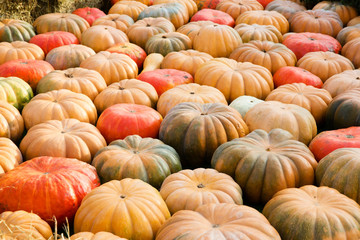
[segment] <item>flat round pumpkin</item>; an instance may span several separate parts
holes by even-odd
[[[137,1],[119,1],[110,8],[108,13],[111,14],[117,14],[126,15],[130,16],[133,20],[133,21],[137,21],[138,19],[139,14],[145,9],[147,8],[147,4],[146,6],[144,3]]]
[[[341,50],[341,55],[345,57],[351,61],[354,64],[355,68],[360,68],[360,57],[356,54],[360,49],[359,38],[356,38],[346,43],[343,47],[342,52]]]
[[[275,43],[280,43],[283,41],[283,37],[281,33],[275,26],[271,25],[248,24],[244,23],[241,23],[236,25],[234,29],[238,32],[241,38],[243,43],[245,43],[249,42],[253,40],[267,41],[271,41]]]
[[[331,77],[327,79],[323,86],[323,88],[327,90],[331,94],[333,98],[346,91],[349,90],[360,87],[360,69],[356,69],[354,70],[347,70],[340,73],[336,74]]]
[[[225,12],[219,10],[211,9],[205,8],[207,9],[204,9],[200,10],[193,15],[190,21],[192,22],[201,21],[209,21],[223,25],[228,25],[226,26],[234,27],[235,26],[235,22],[232,16]]]
[[[263,102],[263,100],[259,99],[258,98],[246,95],[244,95],[237,98],[230,103],[229,106],[233,108],[239,112],[243,118],[244,118],[246,114],[252,107],[261,102]]]
[[[113,14],[108,14],[102,17],[97,18],[93,23],[93,26],[100,25],[104,25],[113,27],[122,31],[123,31],[125,34],[127,30],[133,23],[134,25],[134,21],[130,16],[123,14],[119,14],[115,13]]]
[[[5,42],[22,41],[29,42],[29,41],[32,37],[36,35],[35,30],[31,24],[25,21],[24,21],[17,19],[3,19],[2,21],[1,19],[0,34],[0,42]]]
[[[322,81],[319,77],[305,69],[299,67],[291,66],[285,66],[287,67],[283,67],[276,71],[274,75],[273,74],[273,79],[275,87],[276,88],[283,85],[287,84],[298,83],[303,83],[307,85],[313,86],[317,88],[321,88],[323,86],[323,82]]]
[[[301,11],[305,11],[307,9],[302,5],[301,5],[296,2],[292,1],[279,0],[275,0],[273,1],[272,1],[266,6],[265,10],[272,11],[276,11],[280,13],[287,19],[288,19],[294,14],[297,12]]]
[[[216,5],[216,9],[224,12],[229,14],[235,20],[238,16],[247,11],[259,10],[263,10],[264,9],[262,5],[256,0],[222,0]]]
[[[8,42],[0,42],[0,64],[13,60],[21,59],[42,60],[46,57],[45,56],[43,50],[38,46],[36,44],[30,43],[23,41],[15,41],[10,43]]]
[[[172,32],[168,33],[163,33],[157,34],[148,39],[145,46],[145,51],[146,49],[147,54],[155,53],[159,53],[163,55],[164,57],[168,54],[172,52],[178,52],[176,51],[191,49],[192,47],[192,42],[190,38],[184,34],[177,32]]]
[[[343,4],[339,2],[323,1],[322,1],[318,3],[313,7],[313,10],[320,9],[322,9],[332,11],[338,14],[340,18],[344,25],[348,25],[346,24],[352,19],[358,15],[357,9],[356,8],[349,5]]]

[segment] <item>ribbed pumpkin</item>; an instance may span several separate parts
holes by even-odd
[[[323,86],[323,88],[327,90],[331,95],[333,98],[346,91],[352,89],[356,88],[360,88],[360,69],[355,69],[357,70],[347,70],[343,72],[336,74],[331,77],[327,79]]]
[[[147,55],[145,51],[142,48],[135,44],[127,42],[123,42],[125,43],[119,43],[107,49],[106,50],[106,51],[114,53],[118,53],[127,55],[128,56],[133,60],[135,61],[138,67],[138,69],[142,68],[143,63]]]
[[[360,37],[360,24],[353,26],[349,26],[342,29],[338,34],[336,38],[340,43],[343,46],[348,42],[352,40]]]
[[[91,232],[80,232],[72,235],[69,240],[127,240],[127,239],[119,237],[109,232],[102,231],[95,233],[95,234]]]
[[[132,0],[130,1],[135,1],[140,2],[148,6],[152,5],[154,1],[152,0]],[[129,1],[127,0],[111,0],[111,4],[113,5],[118,2],[123,1]]]
[[[103,112],[107,108],[113,105],[120,103],[132,103],[136,104],[143,105],[154,108],[158,100],[158,95],[155,88],[150,84],[146,82],[135,79],[125,79],[118,82],[114,82],[105,89],[95,98],[94,103],[98,111],[99,112]]]
[[[103,11],[98,8],[94,7],[82,7],[74,10],[72,13],[77,15],[85,19],[89,24],[91,27],[93,24],[93,23],[97,18],[102,17],[106,15]]]
[[[229,103],[238,97],[244,95],[253,96],[264,100],[274,87],[271,72],[264,67],[246,62],[244,63],[238,62],[232,59],[216,58],[206,62],[196,71],[195,78],[195,83],[202,85],[206,85],[214,87],[220,90],[226,98]],[[238,87],[231,87],[236,86]]]
[[[180,158],[174,148],[165,144],[161,140],[150,138],[142,138],[137,135],[131,135],[121,140],[116,140],[110,143],[108,146],[101,149],[97,152],[91,164],[96,168],[102,183],[114,180],[120,180],[126,178],[140,179],[158,189],[166,177],[181,170]]]
[[[199,167],[209,164],[212,156],[217,147],[223,143],[233,139],[245,136],[248,132],[248,128],[241,116],[236,110],[220,103],[207,103],[203,104],[199,103],[188,102],[178,104],[170,110],[162,122],[159,131],[159,139],[165,143],[175,148],[179,154],[184,167]]]
[[[53,217],[56,217],[58,227],[62,227],[67,218],[71,225],[76,212],[80,205],[83,198],[93,189],[99,186],[100,182],[94,167],[88,164],[75,159],[67,158],[57,158],[44,156],[32,159],[23,163],[0,178],[0,212],[9,211],[23,210],[37,214],[44,220],[48,222],[51,226],[55,225]]]
[[[195,2],[196,1],[190,0],[154,0],[153,3],[153,5],[165,3],[176,2],[183,4],[187,9],[188,10],[189,18],[191,18],[198,10],[198,8]]]
[[[256,210],[251,207],[229,203],[213,204],[208,204],[198,207],[195,211],[187,210],[180,211],[176,213],[160,228],[156,238],[158,240],[185,239],[195,239],[218,240],[232,239],[267,240],[280,240],[280,237],[276,230],[271,226],[265,217]]]
[[[275,26],[283,35],[289,31],[289,23],[287,19],[281,14],[275,11],[259,10],[255,10],[253,11],[249,11],[245,12],[239,16],[236,20],[236,25],[240,24],[241,23],[252,24],[267,25],[271,25]]]
[[[238,16],[247,11],[259,10],[263,10],[264,9],[262,5],[256,0],[222,0],[216,5],[216,9],[224,12],[228,14],[235,20]]]
[[[280,43],[276,43],[268,41],[253,40],[238,47],[230,54],[229,58],[235,60],[239,62],[250,62],[254,64],[262,66],[268,69],[273,74],[282,67],[289,66],[295,66],[297,61],[296,55],[288,48],[284,45]]]
[[[282,35],[276,27],[272,25],[264,25],[252,24],[250,25],[245,23],[241,23],[241,24],[236,25],[234,29],[238,32],[241,38],[243,43],[245,43],[249,42],[253,40],[267,41],[271,41],[275,43],[280,43],[284,40]]]
[[[126,33],[127,29],[133,24],[134,24],[134,20],[129,16],[124,14],[119,14],[115,13],[113,14],[109,14],[104,16],[97,19],[93,22],[93,26],[100,25],[104,25],[113,27],[122,31]]]
[[[16,107],[20,112],[26,104],[30,101],[33,96],[33,92],[29,84],[27,83],[23,80],[17,77],[0,77],[0,100],[6,101]]]
[[[317,76],[324,82],[329,78],[334,75],[342,72],[348,70],[353,70],[354,66],[350,60],[338,54],[331,52],[309,52],[302,57],[297,63],[297,67],[303,68],[309,71]]]
[[[105,50],[115,45],[115,44],[129,42],[129,40],[126,34],[122,31],[113,27],[104,25],[96,25],[89,28],[82,33],[82,37],[81,44],[87,46],[91,48],[96,52],[104,51]]]
[[[274,75],[273,74],[273,79],[275,87],[276,88],[282,85],[294,83],[303,83],[307,85],[313,86],[317,88],[322,88],[323,84],[322,80],[317,76],[305,69],[293,66],[286,66],[288,67],[283,67],[276,71]]]
[[[175,106],[180,103],[185,102],[210,103],[221,103],[227,105],[227,102],[223,94],[216,88],[204,85],[200,85],[195,83],[185,84],[179,85],[165,92],[161,95],[157,104],[157,110],[161,115],[165,117],[168,112]]]
[[[94,50],[89,47],[79,44],[68,44],[70,45],[65,45],[57,47],[53,49],[46,55],[46,59],[45,60],[51,64],[56,70],[64,70],[70,68],[75,68],[80,66],[81,62],[82,62],[89,57],[96,54]]]
[[[27,22],[21,20],[15,19],[4,19],[0,21],[2,23],[0,26],[0,42],[24,41],[28,42],[32,37],[36,35],[35,30],[31,24]]]
[[[257,104],[249,110],[246,114],[244,119],[249,128],[250,132],[258,129],[262,129],[268,132],[276,128],[280,128],[289,131],[293,135],[295,139],[308,145],[312,139],[316,136],[317,132],[317,127],[316,122],[314,118],[310,112],[304,108],[294,104],[286,104],[281,102],[275,101],[267,101]]]
[[[128,56],[124,54],[115,53],[111,53],[107,51],[102,51],[94,55],[81,62],[80,67],[89,69],[94,70],[100,73],[105,80],[108,86],[112,83],[117,82],[121,80],[126,79],[136,78],[138,73],[138,69],[137,65],[134,60],[133,60]]]
[[[199,31],[203,26],[210,25],[214,25],[214,23],[210,21],[201,21],[197,22],[190,22],[182,26],[176,30],[176,31],[184,34],[188,36],[192,41],[193,42],[195,37]]]
[[[360,52],[360,38],[356,38],[346,43],[343,47],[342,52],[341,50],[341,55],[345,57],[350,60],[354,64],[355,68],[360,68],[360,58],[357,53],[359,50]]]
[[[161,33],[165,33],[174,32],[175,28],[173,24],[168,20],[162,17],[155,18],[151,17],[149,17],[135,22],[132,26],[129,27],[126,33],[130,41],[131,42],[136,44],[144,49],[146,43],[149,38],[157,34]]]
[[[74,92],[81,93],[87,96],[93,101],[97,95],[107,87],[107,85],[104,79],[101,74],[96,71],[78,67],[79,68],[69,68],[65,70],[56,70],[49,73],[41,79],[37,85],[36,92],[38,93],[42,93],[54,90],[66,89],[70,90]]]
[[[197,4],[198,10],[204,9],[202,8],[206,8],[215,9],[217,5],[218,4],[222,1],[220,0],[192,0]]]
[[[102,231],[110,232],[118,236],[135,240],[153,240],[159,228],[170,216],[169,211],[159,192],[155,188],[139,179],[126,178],[119,181],[115,180],[103,184],[89,193],[83,200],[76,214],[74,224],[74,232],[90,231],[95,233]],[[109,216],[100,221],[97,220],[102,216]]]
[[[106,146],[106,141],[95,126],[89,123],[81,122],[77,119],[67,118],[69,119],[57,120],[50,120],[36,125],[30,128],[20,143],[20,148],[25,160],[28,160],[36,157],[45,156],[70,158],[74,158],[84,162],[91,163],[92,159],[100,149]]]
[[[147,54],[155,53],[159,53],[163,55],[165,57],[168,53],[183,50],[191,49],[192,47],[192,42],[189,37],[181,33],[177,32],[172,32],[168,33],[163,33],[157,34],[148,39],[145,46],[145,51],[146,49]]]
[[[0,42],[0,65],[4,63],[12,60],[23,59],[39,60],[43,60],[45,56],[44,53],[40,47],[34,44],[23,41],[15,41],[10,43],[6,42]]]
[[[331,36],[336,37],[338,33],[342,28],[343,24],[338,14],[332,11],[322,10],[309,10],[305,11],[300,11],[291,16],[289,20],[290,26],[290,31],[299,33],[302,32],[310,32],[326,34]]]
[[[76,93],[66,89],[62,89],[58,90],[54,90],[44,93],[37,94],[24,108],[21,112],[25,122],[26,130],[37,124],[51,120],[62,120],[66,118],[73,118],[77,119],[82,122],[87,122],[95,125],[97,118],[97,113],[96,108],[90,98],[85,95],[80,93]],[[35,113],[42,113],[40,114],[33,114]]]
[[[262,212],[269,221],[277,230],[283,240],[325,239],[356,239],[360,237],[360,207],[356,202],[334,189],[326,187],[319,187],[308,185],[300,188],[295,188],[285,189],[277,193],[265,206]]]
[[[166,178],[161,186],[160,193],[167,205],[171,214],[173,214],[181,210],[196,210],[199,206],[212,203],[220,204],[221,203],[232,203],[240,205],[243,203],[242,196],[242,191],[239,185],[227,174],[220,173],[214,169],[197,168],[193,170],[188,169],[172,174]]]
[[[69,13],[48,13],[37,17],[33,23],[35,29],[38,34],[44,33],[52,31],[64,31],[72,33],[77,37],[80,42],[81,40],[81,33],[90,27],[89,23],[83,18],[77,15]]]
[[[48,223],[41,219],[38,215],[21,210],[17,211],[6,211],[0,214],[0,226],[2,237],[6,237],[3,239],[26,239],[47,240],[52,239],[53,235],[52,230]]]
[[[17,146],[13,141],[8,138],[4,137],[0,137],[0,177],[5,173],[13,169],[23,162],[23,158],[20,151]],[[1,216],[0,219],[1,221]]]
[[[313,10],[320,9],[329,10],[337,13],[339,16],[344,25],[345,25],[352,19],[358,15],[356,8],[353,7],[348,5],[343,4],[339,2],[323,1],[322,1],[318,3],[313,7]]]
[[[144,4],[138,1],[119,1],[110,8],[108,13],[111,14],[117,14],[126,15],[130,16],[133,20],[133,21],[137,21],[138,19],[139,14],[145,9],[147,8],[147,5]]]
[[[0,101],[0,137],[5,137],[10,139],[14,142],[17,143],[22,137],[24,130],[24,120],[18,109],[16,108],[12,105],[5,101]]]
[[[244,118],[246,114],[252,107],[261,102],[263,102],[263,100],[250,96],[244,95],[237,98],[230,103],[229,106],[233,108],[239,112],[243,118]]]
[[[191,22],[202,21],[211,21],[222,25],[226,25],[232,27],[236,26],[235,25],[235,22],[233,18],[228,14],[225,12],[219,10],[211,9],[203,9],[201,10],[200,10],[196,13],[194,15],[191,19]]]
[[[277,0],[275,0],[271,2],[266,6],[265,10],[272,11],[276,11],[282,14],[287,19],[288,19],[294,14],[297,12],[301,11],[305,11],[306,9],[305,7],[295,2],[291,1]]]
[[[355,17],[348,22],[347,26],[352,26],[356,25],[360,23],[360,16],[356,16],[358,17]]]

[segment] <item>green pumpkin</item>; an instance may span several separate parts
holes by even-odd
[[[31,24],[21,20],[11,19],[5,19],[1,21],[0,22],[0,42],[24,41],[28,42],[32,37],[36,35],[35,30]]]
[[[0,77],[0,100],[2,100],[6,101],[16,107],[20,112],[24,106],[30,101],[33,96],[33,92],[32,89],[28,83],[27,83],[23,80],[17,77]]]
[[[163,55],[165,57],[168,53],[183,50],[191,49],[192,47],[192,42],[190,38],[184,34],[176,32],[169,32],[171,33],[167,33],[157,34],[153,36],[146,42],[145,49],[147,53],[148,54],[155,53],[159,53]]]

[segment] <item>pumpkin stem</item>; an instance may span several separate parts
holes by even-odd
[[[120,198],[124,199],[126,196],[124,195],[120,195]]]
[[[199,188],[204,188],[205,186],[201,183],[198,185],[196,186]]]
[[[69,78],[73,78],[73,75],[68,73],[65,73],[65,77]]]

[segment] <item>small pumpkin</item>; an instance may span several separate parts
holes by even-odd
[[[190,22],[185,24],[176,30],[176,31],[184,34],[188,36],[192,41],[193,42],[195,37],[199,31],[203,26],[209,25],[213,25],[214,23],[210,21],[200,21],[196,22]]]
[[[3,19],[2,21],[1,19],[0,34],[0,42],[24,41],[29,42],[29,41],[32,37],[36,35],[35,30],[31,24],[27,22],[21,20],[15,19]]]
[[[355,39],[360,37],[360,23],[359,25],[349,26],[342,29],[338,34],[336,38],[340,43],[343,46],[348,42]]]
[[[22,110],[25,105],[29,102],[34,95],[30,85],[23,80],[17,77],[0,77],[0,100],[6,101],[11,104],[15,107],[20,111]]]
[[[359,38],[356,38],[346,43],[343,47],[342,52],[341,50],[341,55],[345,57],[350,60],[354,65],[355,68],[360,68],[360,57],[356,54],[360,49],[360,43]]]

